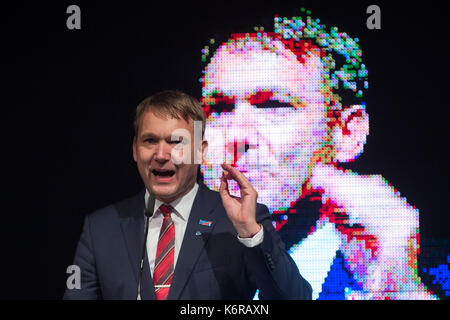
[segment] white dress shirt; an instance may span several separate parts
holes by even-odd
[[[174,259],[174,266],[176,266],[178,255],[181,247],[187,224],[194,200],[199,187],[197,183],[188,193],[172,202],[170,204],[174,209],[171,215],[174,224],[175,232]],[[163,221],[163,215],[159,208],[164,203],[157,199],[155,199],[155,205],[153,214],[149,219],[149,227],[147,241],[147,252],[151,275],[153,275],[158,240],[160,231]],[[262,228],[256,235],[251,238],[241,238],[238,236],[239,241],[248,247],[254,247],[263,242],[263,228]],[[149,197],[149,193],[146,189],[145,198],[145,203],[146,207]]]

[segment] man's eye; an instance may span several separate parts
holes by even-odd
[[[263,109],[270,108],[294,108],[294,106],[292,104],[278,101],[279,100],[266,100],[266,101],[259,103],[254,103],[255,107]]]
[[[230,97],[222,94],[220,93],[216,93],[204,100],[208,102],[207,105],[208,113],[216,113],[220,114],[224,112],[232,112],[234,109],[235,105],[235,101],[234,97]]]
[[[226,112],[232,112],[234,108],[234,104],[229,104],[223,101],[219,101],[219,102],[215,104],[210,106],[211,113],[212,112],[220,114]]]
[[[144,142],[149,143],[155,143],[155,140],[152,138],[148,138],[144,140]]]
[[[168,141],[168,143],[173,145],[178,144],[186,144],[188,143],[188,139],[184,137],[177,137],[179,138],[174,138]]]

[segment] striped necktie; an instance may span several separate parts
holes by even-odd
[[[165,300],[167,297],[169,292],[174,270],[174,255],[175,233],[174,223],[173,222],[171,216],[172,207],[168,205],[162,204],[159,208],[164,217],[160,232],[155,260],[155,264],[153,276],[153,283],[155,288],[156,300]]]

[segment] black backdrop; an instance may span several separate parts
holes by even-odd
[[[370,81],[367,109],[370,116],[370,133],[364,152],[356,162],[345,166],[362,174],[382,174],[409,202],[420,210],[421,268],[425,257],[433,257],[433,266],[445,263],[449,252],[449,168],[447,154],[449,107],[448,99],[447,24],[449,11],[439,2],[319,1],[239,1],[123,3],[80,1],[61,1],[57,4],[31,3],[2,4],[0,9],[2,154],[1,279],[0,299],[60,299],[65,287],[66,267],[71,264],[84,216],[92,211],[137,192],[142,186],[132,156],[132,121],[135,107],[145,97],[161,89],[175,88],[200,97],[201,49],[216,34],[251,31],[255,25],[272,26],[274,14],[291,17],[300,13],[303,6],[328,26],[337,26],[351,36],[359,38]],[[66,9],[72,3],[81,7],[81,30],[68,30]],[[381,7],[381,30],[368,30],[366,9],[372,3]],[[442,287],[433,287],[432,278],[422,275],[427,284],[438,291]]]

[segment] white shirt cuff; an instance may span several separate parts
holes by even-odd
[[[262,225],[261,224],[261,229],[251,238],[242,238],[237,235],[238,240],[247,247],[251,248],[256,246],[262,243],[263,241],[264,234]]]

